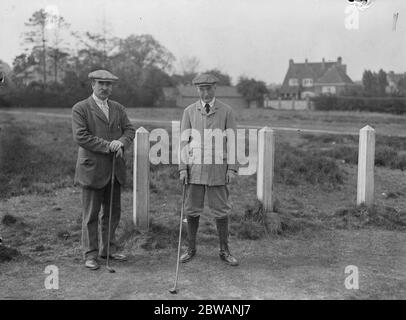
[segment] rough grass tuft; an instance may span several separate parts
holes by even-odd
[[[372,226],[390,230],[406,230],[406,211],[399,211],[392,207],[380,205],[376,205],[369,208],[365,206],[351,206],[338,209],[334,214],[331,222],[334,227],[344,229],[358,229],[370,226]]]

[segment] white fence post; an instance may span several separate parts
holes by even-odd
[[[374,169],[375,147],[375,130],[371,127],[367,125],[360,130],[359,141],[358,169],[357,196],[357,205],[365,204],[367,206],[373,205],[374,199]]]
[[[258,200],[262,202],[265,211],[273,211],[273,187],[274,165],[274,143],[275,145],[274,131],[268,127],[265,127],[258,131],[258,155],[257,178],[257,196]]]
[[[149,149],[149,133],[145,128],[141,127],[136,132],[134,146],[134,156],[133,179],[133,221],[136,226],[142,229],[149,229],[149,198],[150,176]]]

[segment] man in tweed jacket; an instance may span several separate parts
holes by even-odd
[[[126,260],[125,256],[117,253],[114,234],[119,223],[121,212],[121,192],[120,187],[125,183],[126,169],[123,153],[130,147],[135,135],[135,131],[126,114],[124,107],[117,102],[108,99],[112,91],[112,83],[119,79],[106,70],[98,70],[90,73],[89,77],[92,81],[93,95],[75,104],[72,109],[72,123],[73,139],[79,146],[75,177],[75,182],[83,187],[82,192],[83,211],[82,230],[82,245],[85,261],[85,266],[93,270],[99,269],[99,265],[97,260],[99,253],[102,258],[106,258],[107,254],[108,222],[109,214],[112,162],[112,158],[115,151],[117,156],[116,163],[111,230],[111,251],[110,258],[117,260]],[[103,211],[101,218],[101,247],[99,251],[98,227],[99,223],[99,214],[101,207]]]
[[[187,159],[182,155],[179,167],[180,180],[186,184],[185,207],[185,213],[188,225],[188,248],[181,257],[181,262],[188,262],[196,255],[196,236],[199,224],[200,215],[203,211],[205,194],[207,194],[209,207],[214,215],[219,236],[220,250],[219,254],[221,259],[228,264],[234,266],[238,265],[236,258],[231,255],[228,245],[228,217],[231,207],[229,200],[229,194],[227,186],[237,174],[238,169],[235,159],[230,163],[227,159],[227,147],[223,148],[223,153],[220,157],[214,146],[210,153],[216,158],[221,157],[222,162],[211,159],[209,164],[204,159],[204,153],[213,147],[202,141],[208,130],[225,132],[231,129],[236,140],[236,124],[233,109],[229,106],[215,98],[217,78],[209,74],[197,75],[193,82],[196,86],[200,96],[200,100],[188,106],[184,111],[181,123],[181,151],[188,147],[188,155],[194,159],[201,157],[199,161],[182,161]],[[194,140],[193,134],[188,135],[195,129],[202,140],[196,144]],[[223,139],[223,147],[227,144],[227,139],[224,135],[219,140]]]

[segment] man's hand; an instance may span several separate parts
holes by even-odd
[[[179,178],[182,183],[183,184],[187,184],[188,182],[188,175],[187,170],[181,170],[179,174],[180,174],[180,177]]]
[[[116,152],[118,151],[124,146],[122,142],[118,140],[115,140],[111,141],[111,142],[109,146],[110,151],[112,152]]]
[[[237,174],[235,171],[231,170],[227,170],[226,177],[226,183],[228,184],[232,182],[235,178],[235,177]]]

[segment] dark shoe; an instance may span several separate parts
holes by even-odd
[[[90,269],[92,270],[96,270],[100,268],[100,267],[96,259],[87,259],[85,262],[85,267]]]
[[[228,264],[232,266],[237,266],[238,262],[236,258],[232,256],[229,250],[228,245],[228,217],[220,219],[216,219],[216,224],[219,237],[220,250],[219,255],[221,259],[222,260]]]
[[[232,256],[229,252],[224,251],[220,251],[219,255],[221,260],[222,260],[226,263],[232,266],[238,266],[238,262],[236,258]]]
[[[110,257],[108,257],[112,260],[119,261],[127,261],[127,256],[123,254],[113,253],[115,254],[110,254]],[[107,259],[107,256],[101,256],[102,259]]]
[[[181,256],[180,258],[180,262],[184,263],[190,261],[196,254],[196,250],[194,249],[188,248]]]

